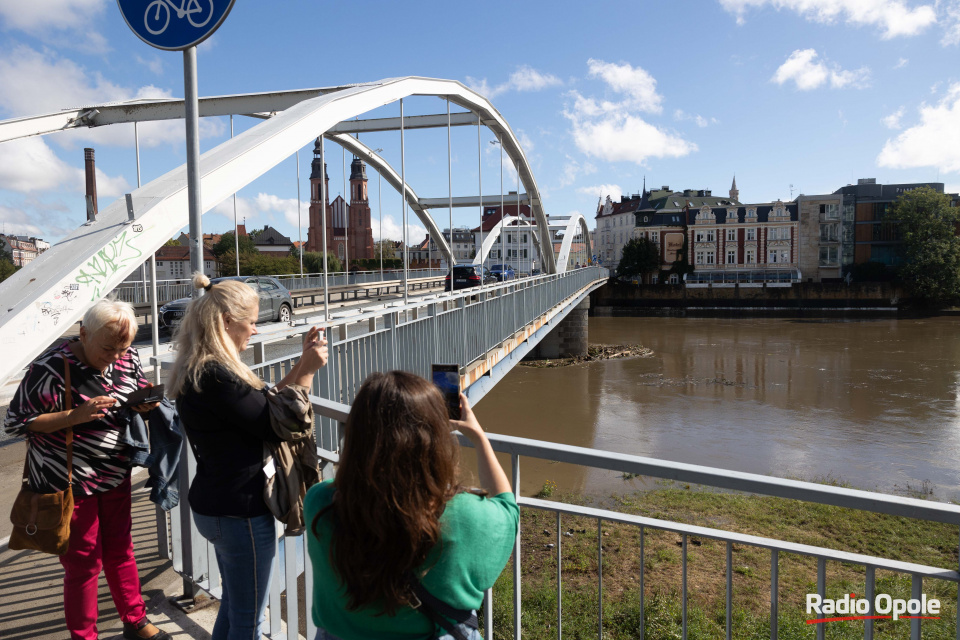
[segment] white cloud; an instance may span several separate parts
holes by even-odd
[[[569,94],[574,104],[564,110],[563,115],[571,122],[571,134],[578,148],[587,155],[609,161],[629,161],[641,164],[649,157],[682,157],[698,149],[696,145],[645,121],[636,113],[641,112],[661,113],[663,97],[656,93],[656,81],[643,69],[626,64],[615,65],[590,58],[588,62],[590,76],[603,79],[608,87],[624,96],[620,101],[600,100],[590,97],[585,97],[575,90]]]
[[[383,238],[385,239],[398,241],[402,240],[402,225],[392,216],[386,214],[383,218]],[[411,223],[411,215],[408,215],[407,230],[407,243],[411,244],[422,241],[426,235],[426,229],[422,226]],[[374,240],[380,240],[380,219],[372,216],[371,222]],[[412,216],[413,220],[417,220],[416,216]]]
[[[856,26],[875,26],[881,29],[883,38],[917,35],[938,20],[935,5],[927,4],[911,7],[901,0],[720,0],[720,4],[728,11],[736,15],[738,24],[743,24],[748,9],[761,9],[768,5],[777,10],[785,9],[793,11],[809,20],[829,24],[841,20]]]
[[[40,1],[0,0],[0,19],[6,28],[20,30],[59,47],[70,47],[92,52],[103,52],[109,48],[105,39],[93,26],[96,18],[102,13],[108,4],[107,0],[46,0]]]
[[[960,44],[960,0],[954,0],[948,4],[944,2],[944,19],[945,31],[940,43],[945,46],[957,45]]]
[[[0,156],[0,184],[4,189],[21,193],[28,193],[58,190],[65,190],[75,193],[83,193],[85,189],[84,170],[69,165],[58,157],[42,138],[31,137],[7,142],[3,144],[3,152]],[[113,198],[129,191],[131,187],[122,176],[112,177],[97,169],[98,196],[102,197]]]
[[[259,225],[265,218],[267,221],[284,220],[296,234],[298,202],[296,198],[283,198],[276,195],[261,192],[252,198],[241,196],[237,196],[237,219],[239,224],[255,222]],[[228,219],[232,225],[234,218],[233,198],[229,197],[214,207],[212,211]],[[309,202],[301,202],[301,221],[304,239],[306,239],[306,230],[309,224]],[[298,239],[292,236],[293,241]]]
[[[96,72],[90,74],[81,66],[70,60],[58,57],[50,51],[39,52],[26,45],[19,45],[0,56],[0,87],[18,87],[16,91],[0,91],[0,108],[9,116],[33,115],[54,112],[67,108],[134,99],[159,99],[172,97],[171,91],[148,84],[137,88],[119,86]],[[69,148],[81,142],[120,146],[134,146],[133,125],[114,125],[106,127],[82,128],[57,134],[53,139],[60,145]],[[140,144],[146,147],[184,143],[184,123],[180,120],[144,122],[139,126]],[[222,119],[203,118],[200,122],[201,137],[220,135],[224,130]]]
[[[601,60],[588,59],[589,77],[599,77],[614,91],[625,94],[631,107],[650,113],[660,113],[662,109],[662,96],[656,92],[656,80],[646,71],[639,67],[634,68],[630,64],[624,63],[620,64],[608,63]]]
[[[44,230],[34,224],[30,216],[24,211],[0,205],[0,232],[13,235],[25,235],[38,237],[46,239],[50,238],[49,234],[45,236]]]
[[[894,139],[887,141],[877,159],[878,166],[893,168],[935,167],[948,172],[960,172],[960,83],[953,83],[937,105],[922,105],[919,110],[920,114],[920,123],[905,130]]]
[[[155,55],[148,59],[138,55],[137,54],[136,59],[138,63],[144,66],[154,74],[157,75],[162,75],[163,71],[163,62],[161,58]]]
[[[689,114],[681,109],[676,109],[674,112],[674,119],[678,121],[686,121],[690,120],[694,121],[697,126],[701,128],[704,128],[712,124],[718,124],[719,120],[714,117],[710,117],[709,119],[698,114]]]
[[[904,68],[908,64],[909,60],[905,58],[901,57],[893,68],[896,69]]]
[[[592,163],[586,162],[582,163],[567,154],[561,174],[560,180],[557,186],[561,188],[568,186],[574,183],[578,178],[595,173],[597,169]]]
[[[819,59],[817,52],[813,49],[798,50],[793,52],[777,70],[771,80],[780,85],[790,81],[794,82],[798,90],[810,90],[820,87],[828,82],[832,88],[842,88],[849,85],[858,88],[867,86],[869,79],[869,70],[865,67],[854,71],[844,70],[836,65],[831,65]]]
[[[527,65],[522,65],[512,73],[507,81],[499,85],[491,86],[486,78],[477,79],[470,76],[466,76],[466,84],[482,95],[490,99],[508,91],[515,91],[526,92],[539,91],[550,87],[563,85],[563,81],[554,75],[540,72]]]
[[[602,184],[578,188],[577,192],[586,195],[600,198],[603,202],[608,195],[615,202],[619,201],[623,193],[621,187],[616,184]]]
[[[897,111],[883,118],[882,121],[887,128],[897,130],[902,128],[900,121],[905,112],[904,107],[900,107]]]

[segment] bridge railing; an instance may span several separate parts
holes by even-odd
[[[330,287],[350,285],[358,285],[381,281],[390,282],[402,280],[403,270],[385,269],[382,274],[379,270],[371,271],[338,272],[328,273],[328,283]],[[181,279],[157,280],[157,293],[158,305],[174,300],[191,296],[194,289],[189,280]],[[131,281],[122,284],[112,291],[119,299],[132,304],[143,304],[151,302],[151,282]],[[305,275],[293,274],[271,275],[265,277],[274,277],[290,291],[319,288],[324,286],[322,273],[310,273]],[[443,277],[449,272],[445,269],[409,269],[408,279],[428,277]]]

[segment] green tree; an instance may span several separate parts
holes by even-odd
[[[621,259],[617,267],[617,275],[622,279],[629,280],[640,279],[649,274],[660,270],[661,263],[659,248],[655,243],[646,238],[633,238],[624,245]]]
[[[14,263],[9,252],[0,250],[0,282],[4,281],[19,269]]]
[[[177,239],[171,238],[164,243],[164,246],[181,246],[181,242]]]
[[[374,249],[374,254],[379,266],[379,260],[382,254],[383,259],[386,260],[397,258],[395,247],[393,241],[384,239],[375,242]]]
[[[899,270],[899,275],[914,297],[924,303],[940,306],[956,302],[960,297],[960,237],[956,234],[960,226],[960,208],[952,207],[950,197],[927,187],[921,187],[905,193],[894,202],[885,219],[890,222],[896,222],[903,241],[903,263]]]
[[[220,262],[227,263],[224,257],[229,251],[232,256],[236,248],[236,244],[233,232],[227,232],[222,235],[220,239],[211,249]],[[239,247],[241,256],[252,253],[257,251],[253,241],[248,235],[241,235],[239,238]],[[234,263],[231,259],[230,264]]]
[[[311,273],[319,273],[323,272],[323,255],[319,252],[305,252],[303,257],[304,271]],[[328,272],[339,272],[343,270],[341,261],[331,252],[326,253],[327,268]]]

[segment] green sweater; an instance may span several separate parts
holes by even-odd
[[[436,547],[428,556],[423,566],[431,568],[421,581],[425,589],[436,597],[458,609],[479,609],[482,603],[483,592],[492,586],[509,559],[518,530],[519,509],[512,493],[505,493],[489,498],[461,492],[449,501],[440,519],[442,555]],[[435,628],[424,614],[409,608],[400,608],[394,616],[379,615],[376,608],[370,607],[355,611],[347,610],[347,595],[330,561],[328,544],[331,539],[332,519],[324,516],[318,523],[319,538],[313,532],[312,523],[317,513],[330,504],[334,493],[333,481],[327,481],[314,486],[308,491],[304,505],[307,528],[307,549],[313,569],[313,593],[312,614],[315,625],[345,640],[357,640],[375,637],[382,640],[419,640],[442,630]]]

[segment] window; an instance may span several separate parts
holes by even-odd
[[[755,249],[750,248],[746,250],[745,255],[745,262],[748,264],[756,264],[756,258]]]
[[[737,233],[736,229],[726,229],[726,242],[735,242],[736,240]]]
[[[823,220],[839,220],[839,206],[836,204],[820,204],[820,212]]]
[[[746,241],[756,241],[756,228],[746,228]]]
[[[655,243],[659,243],[659,232],[657,231],[653,231],[650,235],[650,239]]]
[[[706,264],[710,265],[715,264],[715,254],[713,251],[709,251],[707,252],[706,253]]]
[[[838,266],[839,261],[838,254],[838,247],[820,247],[819,254],[819,266]]]
[[[829,224],[820,224],[820,242],[823,243],[839,242],[839,230],[840,226],[839,223],[833,223]]]
[[[737,258],[737,253],[735,249],[727,249],[727,264],[736,264]]]
[[[156,264],[157,267],[163,267],[164,263],[163,261],[157,261]]]
[[[705,239],[705,232],[698,230],[695,233],[695,241],[698,242],[703,242]]]
[[[679,280],[679,278],[678,274],[674,273],[673,272],[670,276],[669,281],[670,284],[678,284]]]
[[[341,259],[345,258],[344,257],[344,247],[343,243],[338,243],[338,257]]]
[[[705,264],[705,252],[701,250],[696,252],[696,263],[697,265],[701,265]]]
[[[779,262],[784,263],[790,262],[790,250],[779,250],[778,254]]]
[[[709,242],[714,242],[715,240],[715,230],[711,229],[706,231],[706,241]]]
[[[775,250],[770,250],[768,253],[768,262],[771,263],[776,263],[777,261],[777,251]]]

